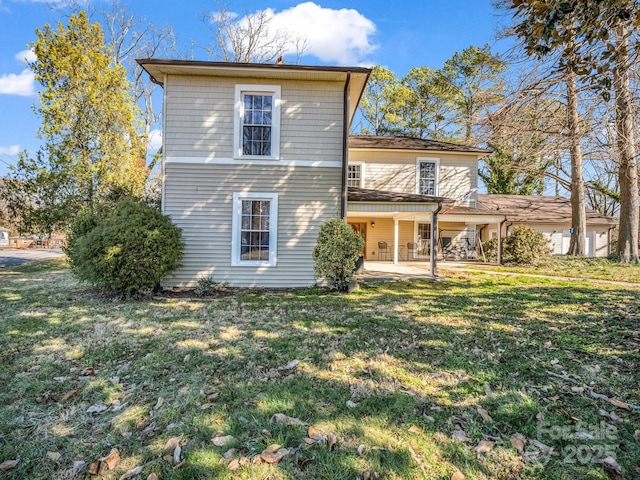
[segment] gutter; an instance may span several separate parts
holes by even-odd
[[[431,265],[431,276],[436,279],[437,272],[436,267],[437,257],[436,253],[437,237],[437,217],[438,213],[442,210],[443,205],[442,201],[438,201],[438,208],[432,212],[431,235],[430,261]]]
[[[348,149],[349,127],[349,90],[351,78],[351,72],[350,70],[346,72],[346,77],[343,95],[343,134],[342,157],[342,173],[341,196],[340,214],[341,218],[346,221],[347,217],[347,210],[348,190],[347,186],[348,166]]]

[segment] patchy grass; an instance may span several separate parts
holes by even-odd
[[[640,477],[639,402],[640,288],[481,274],[452,273],[447,281],[363,285],[362,290],[343,296],[325,294],[317,289],[282,292],[239,291],[205,299],[152,299],[136,302],[111,301],[76,283],[61,262],[47,262],[0,273],[0,365],[0,461],[19,460],[16,466],[0,474],[2,479],[86,479],[89,465],[116,447],[122,460],[101,478],[116,479],[129,470],[141,465],[141,480],[153,473],[163,479],[258,478],[358,479],[449,479],[458,469],[468,479],[601,479],[622,477],[599,463],[599,458],[614,456],[627,478]],[[286,448],[289,454],[277,464],[250,463],[272,443]],[[162,458],[162,449],[170,438],[182,435],[179,465]],[[307,424],[273,423],[273,416],[280,413]],[[308,442],[310,425],[331,441]],[[225,447],[215,447],[212,437],[233,436]],[[108,408],[103,413],[86,413],[91,406]],[[522,453],[516,438],[517,433],[527,440]],[[231,447],[236,449],[225,463],[221,458]]]
[[[477,263],[469,264],[469,268],[502,272],[521,273],[552,276],[557,277],[567,277],[586,280],[601,280],[634,283],[640,284],[640,264],[623,264],[611,261],[605,258],[581,257],[554,257],[542,261],[541,265],[533,266],[500,266]],[[449,269],[445,261],[438,264],[439,269]]]

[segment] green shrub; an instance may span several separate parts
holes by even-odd
[[[79,279],[93,284],[108,292],[128,297],[137,297],[153,289],[162,278],[180,266],[184,244],[181,237],[181,230],[171,223],[170,219],[158,210],[149,206],[142,201],[128,197],[123,197],[116,202],[113,208],[97,212],[85,211],[78,215],[72,226],[69,234],[66,252],[69,257],[72,272]]]
[[[503,241],[503,254],[506,262],[518,264],[530,264],[534,265],[538,263],[542,260],[550,256],[551,251],[548,240],[543,233],[525,226],[517,225],[511,231]]]
[[[489,260],[493,261],[497,261],[498,253],[498,239],[499,238],[495,237],[482,243],[482,247],[485,255]]]
[[[364,247],[364,241],[345,221],[338,219],[333,219],[320,226],[317,242],[312,254],[315,264],[314,268],[317,275],[326,279],[331,289],[343,292],[347,290],[355,268],[355,263],[361,255]]]

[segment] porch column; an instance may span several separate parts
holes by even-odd
[[[399,220],[396,218],[394,218],[394,241],[393,262],[394,264],[398,264],[399,234]]]
[[[437,221],[438,221],[437,214],[441,207],[439,207],[436,211],[432,212],[431,231],[430,259],[431,275],[434,279],[437,273],[436,266],[437,257],[436,253],[437,241],[437,230],[438,232]]]

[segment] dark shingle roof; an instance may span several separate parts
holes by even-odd
[[[386,149],[403,150],[413,150],[436,151],[482,154],[490,154],[491,150],[482,149],[453,143],[409,137],[385,136],[372,136],[358,135],[349,137],[349,148],[356,148]]]
[[[478,202],[484,205],[488,208],[506,216],[506,220],[512,222],[557,223],[571,224],[572,217],[570,200],[566,198],[557,196],[533,196],[489,194],[478,194]],[[586,209],[587,224],[613,225],[617,223],[614,219],[600,214],[590,209]]]
[[[445,201],[445,197],[439,197],[426,195],[412,194],[394,192],[360,188],[356,187],[348,187],[348,202],[382,202],[427,203],[437,203]]]

